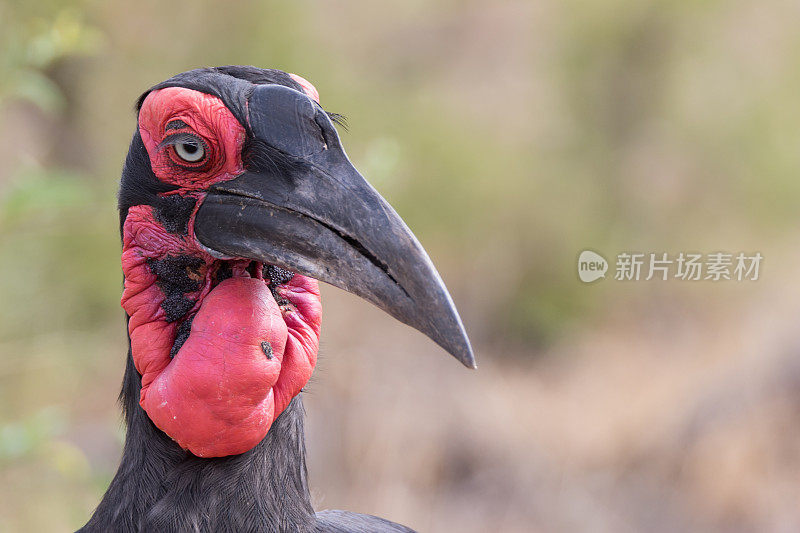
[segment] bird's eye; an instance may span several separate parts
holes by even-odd
[[[205,154],[205,150],[201,142],[197,141],[188,141],[175,144],[174,147],[176,155],[186,162],[195,163],[203,159]]]

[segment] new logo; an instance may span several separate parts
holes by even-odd
[[[605,274],[608,269],[608,263],[604,257],[590,250],[585,250],[580,253],[578,260],[578,275],[581,281],[587,283],[593,282],[601,278],[605,278]]]

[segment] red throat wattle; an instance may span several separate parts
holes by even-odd
[[[218,457],[242,453],[255,447],[266,435],[272,423],[308,381],[316,364],[321,318],[321,301],[317,281],[298,274],[271,279],[269,266],[246,260],[223,260],[212,257],[193,235],[194,216],[211,184],[231,179],[243,172],[241,157],[244,129],[218,98],[185,88],[166,88],[149,93],[139,113],[139,129],[155,174],[162,181],[180,187],[170,194],[196,200],[185,234],[168,230],[149,204],[130,207],[123,226],[122,265],[126,281],[121,304],[130,317],[128,326],[133,360],[142,378],[140,404],[154,424],[183,448],[200,457]],[[189,131],[200,139],[206,152],[205,159],[188,168],[174,164],[174,149],[163,141],[174,132]],[[316,91],[307,81],[295,77],[309,96],[316,97]]]

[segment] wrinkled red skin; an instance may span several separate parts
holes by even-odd
[[[194,217],[209,185],[232,178],[243,172],[240,154],[245,131],[218,98],[184,88],[166,88],[148,94],[139,115],[139,128],[157,178],[180,187],[179,191],[168,193],[195,197],[198,201],[185,236],[171,234],[155,219],[151,205],[132,206],[123,225],[122,265],[126,283],[121,302],[130,317],[128,326],[134,363],[142,378],[140,404],[153,422],[183,448],[200,457],[218,457],[248,452],[264,438],[272,423],[308,381],[316,364],[321,318],[321,301],[317,281],[297,274],[275,291],[290,303],[278,306],[265,279],[251,278],[245,269],[248,260],[233,264],[233,277],[213,286],[213,275],[218,263],[193,236]],[[200,281],[200,289],[183,295],[195,304],[186,316],[193,317],[190,335],[172,359],[170,356],[179,322],[168,322],[161,305],[166,298],[147,260],[184,255],[201,258],[206,266],[191,273]],[[190,126],[177,131],[190,131],[201,136],[210,155],[200,167],[188,170],[176,166],[172,147],[157,148],[165,134],[165,124],[178,118]],[[261,346],[266,340],[272,348],[271,360]]]

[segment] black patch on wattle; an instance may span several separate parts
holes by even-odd
[[[287,283],[294,277],[294,273],[288,270],[276,266],[266,265],[264,277],[270,279],[270,285],[279,285]]]
[[[162,302],[161,306],[165,313],[167,322],[173,322],[183,317],[190,311],[194,304],[195,303],[181,295],[170,295]]]
[[[174,357],[183,345],[188,338],[190,334],[193,317],[186,320],[179,325],[177,329],[176,336],[175,340],[172,347],[170,351],[170,358],[174,358]]]
[[[196,269],[204,265],[204,261],[200,258],[186,255],[168,256],[162,259],[149,259],[148,264],[152,273],[158,278],[156,282],[166,296],[161,306],[165,313],[167,322],[173,322],[185,316],[194,305],[193,301],[185,297],[185,293],[193,292],[200,289],[200,282],[189,277],[188,269]]]
[[[267,359],[270,360],[273,358],[273,351],[271,345],[268,341],[264,341],[262,342],[261,343],[261,347]]]
[[[188,234],[188,224],[192,213],[196,204],[196,199],[191,197],[184,197],[176,194],[159,198],[154,204],[153,214],[156,220],[170,233],[184,236]]]
[[[294,277],[294,273],[288,270],[272,265],[265,265],[264,273],[264,277],[270,280],[268,286],[276,302],[279,306],[291,303],[277,292],[277,287],[290,281]]]

